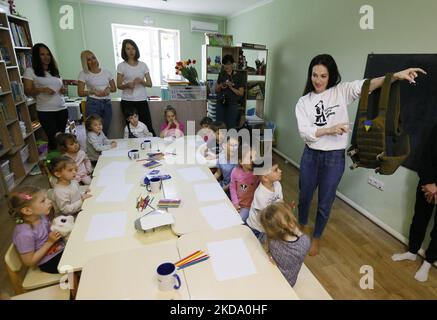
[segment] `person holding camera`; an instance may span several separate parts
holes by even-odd
[[[244,94],[244,80],[241,73],[236,72],[234,69],[234,58],[230,55],[225,55],[222,60],[223,68],[218,77],[216,88],[216,92],[218,93],[218,97],[216,107],[216,121],[221,121],[225,123],[228,129],[237,128],[237,123],[239,116],[241,99]]]

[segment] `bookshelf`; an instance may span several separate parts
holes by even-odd
[[[234,69],[238,72],[242,73],[246,84],[245,91],[241,106],[243,115],[249,108],[255,108],[257,117],[264,118],[264,111],[267,63],[268,51],[264,46],[247,44],[243,44],[236,46],[223,47],[204,44],[202,47],[202,80],[209,81],[217,81],[219,73],[222,67],[221,62],[224,55],[232,55],[234,59],[236,67]],[[256,60],[264,62],[264,67],[257,68],[256,64]],[[242,61],[241,57],[244,57],[244,61]]]
[[[19,185],[39,161],[39,157],[36,140],[38,131],[43,131],[35,128],[35,124],[38,122],[35,101],[25,97],[21,78],[25,68],[31,65],[31,54],[32,40],[28,21],[21,17],[17,17],[3,13],[0,13],[0,55],[0,173],[0,197],[4,196]]]

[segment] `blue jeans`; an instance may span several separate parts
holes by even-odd
[[[217,101],[216,108],[216,121],[220,121],[225,123],[227,127],[228,130],[233,128],[237,128],[238,124],[239,112],[240,112],[239,105],[233,102],[229,102],[229,104],[224,106],[225,105],[222,105],[220,101]]]
[[[301,160],[299,183],[299,190],[300,188],[298,209],[299,215],[299,223],[303,225],[307,225],[311,201],[315,190],[318,186],[318,204],[316,220],[313,238],[320,238],[328,221],[331,208],[336,196],[336,190],[344,171],[345,165],[345,150],[323,151],[311,149],[306,145]]]
[[[90,115],[95,114],[99,115],[103,120],[103,131],[106,136],[108,136],[109,128],[111,123],[112,117],[112,105],[110,99],[96,99],[88,96],[86,103],[86,109],[85,113],[87,118]]]

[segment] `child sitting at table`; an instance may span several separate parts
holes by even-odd
[[[271,256],[282,273],[292,287],[295,285],[297,278],[305,257],[308,253],[311,245],[311,241],[309,237],[301,232],[298,227],[297,221],[290,208],[283,203],[273,203],[262,210],[259,214],[259,219],[266,236],[265,247],[267,251]]]
[[[165,122],[161,125],[160,132],[160,137],[163,138],[169,137],[178,138],[184,136],[184,124],[179,122],[176,117],[177,116],[176,111],[173,107],[169,105],[165,108],[164,113]]]
[[[215,137],[215,133],[211,128],[212,123],[213,123],[212,119],[208,117],[204,117],[200,122],[201,129],[199,131],[198,135],[202,137],[205,142],[207,142],[211,139]]]
[[[86,193],[82,194],[78,182],[74,180],[77,172],[77,166],[75,161],[68,156],[64,155],[51,160],[50,165],[50,172],[57,178],[57,182],[54,188],[53,193],[54,200],[58,211],[57,214],[74,215],[80,211],[84,200],[92,196]]]
[[[274,159],[272,159],[272,166],[269,168],[258,168],[261,172],[260,183],[255,192],[253,201],[249,212],[249,216],[246,222],[261,242],[264,242],[264,230],[259,220],[259,212],[271,204],[279,201],[283,201],[283,196],[281,183],[280,183],[282,172]]]
[[[86,153],[81,149],[76,136],[70,133],[61,133],[56,136],[56,139],[59,151],[64,155],[71,157],[75,161],[77,165],[77,171],[75,179],[76,181],[85,185],[89,185],[91,182],[91,174],[93,170],[91,162],[88,157]]]
[[[28,267],[38,266],[44,272],[56,274],[58,265],[61,258],[65,245],[59,232],[50,230],[50,222],[48,218],[52,205],[45,191],[34,186],[24,186],[11,193],[8,198],[10,203],[10,213],[16,221],[17,224],[13,233],[13,242],[16,249],[20,255],[21,261]]]
[[[219,156],[217,163],[217,170],[214,175],[219,182],[224,191],[227,193],[229,192],[229,187],[231,180],[231,174],[233,170],[238,164],[238,149],[239,143],[237,137],[228,136],[223,151]]]
[[[148,129],[146,125],[143,122],[139,121],[138,115],[136,111],[135,110],[131,110],[128,114],[127,119],[127,123],[124,132],[124,138],[141,138],[152,137],[153,135]]]
[[[86,143],[87,149],[87,153],[93,165],[95,165],[102,151],[108,150],[117,146],[116,140],[111,142],[108,140],[103,132],[103,128],[102,119],[99,115],[93,114],[88,117],[85,122],[85,127],[87,131],[87,139]]]
[[[259,177],[253,174],[253,169],[252,160],[255,156],[253,149],[249,145],[241,144],[238,151],[238,165],[232,171],[231,175],[230,188],[229,186],[232,203],[239,213],[244,222],[246,222],[253,199],[255,191],[259,184]]]

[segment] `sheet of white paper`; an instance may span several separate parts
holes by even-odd
[[[97,177],[97,181],[96,185],[100,187],[110,187],[115,184],[124,183],[125,179],[125,177],[124,173],[120,173],[115,171],[113,174],[101,174]]]
[[[198,184],[194,185],[194,190],[198,201],[201,202],[214,201],[226,199],[227,196],[223,190],[217,182],[213,182],[215,183],[202,184]]]
[[[117,148],[116,146],[115,150],[126,149],[128,148],[128,141],[117,141]]]
[[[209,225],[215,230],[219,230],[227,228],[236,225],[242,224],[243,222],[240,216],[236,210],[232,208],[225,204],[216,205],[205,207],[200,208],[201,213],[206,220]]]
[[[149,213],[140,219],[141,227],[145,231],[150,229],[155,228],[166,225],[173,224],[174,222],[174,218],[172,214],[162,210],[156,210],[153,212]]]
[[[198,167],[193,167],[191,168],[186,168],[177,170],[177,172],[185,181],[189,183],[204,180],[209,178],[209,177],[203,170]]]
[[[129,184],[124,184],[118,183],[120,184],[112,184],[104,189],[101,194],[97,197],[96,202],[121,202],[126,201],[134,186],[134,185]]]
[[[240,278],[254,274],[257,272],[253,261],[244,242],[240,237],[235,239],[206,243],[207,248],[210,256],[213,269],[215,276],[218,281],[223,281],[233,279]]]
[[[124,236],[127,218],[127,212],[114,212],[116,213],[97,214],[93,215],[86,235],[85,237],[85,241],[94,241],[106,239],[116,238]]]
[[[128,149],[109,149],[111,150],[102,151],[102,157],[121,157],[126,156],[127,159],[128,155]]]
[[[101,172],[112,174],[119,171],[124,173],[132,164],[133,162],[129,160],[130,161],[116,161],[112,162],[101,169]]]
[[[108,165],[101,169],[97,177],[97,186],[103,187],[104,186],[109,186],[115,184],[124,183],[127,170],[131,164],[131,162],[125,162],[117,161],[119,162],[114,162]]]

